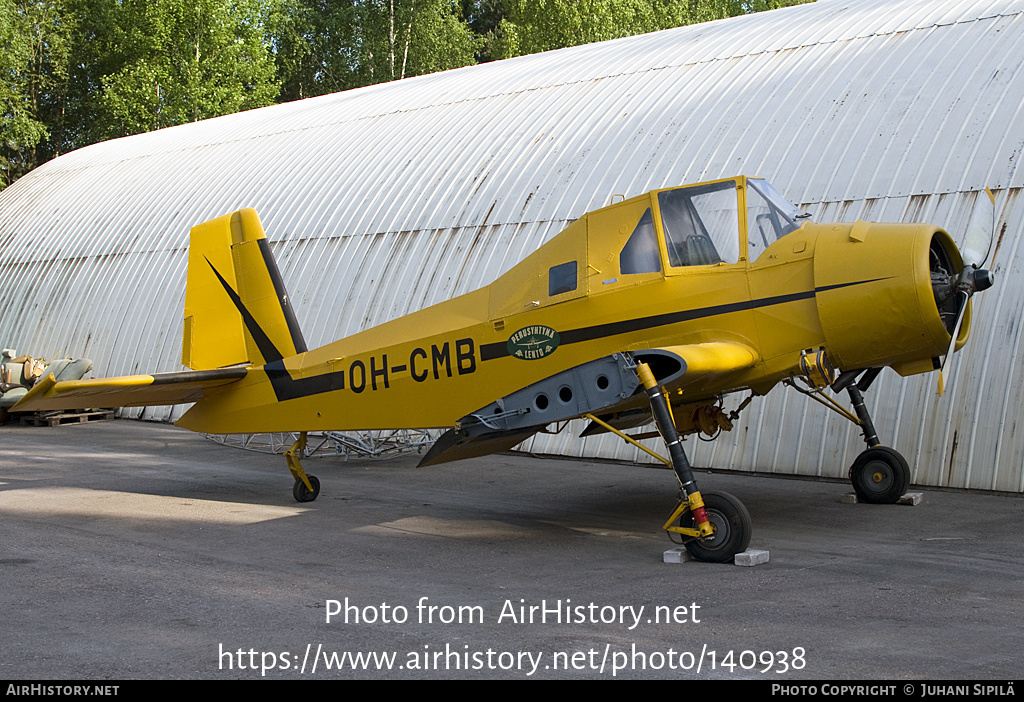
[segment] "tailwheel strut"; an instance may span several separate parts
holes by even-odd
[[[320,489],[320,483],[317,477],[306,474],[299,459],[305,450],[307,441],[307,432],[303,431],[292,445],[284,454],[290,471],[295,480],[293,488],[293,498],[299,502],[310,502],[317,499]]]
[[[682,446],[682,440],[676,428],[668,401],[647,364],[641,362],[637,367],[637,374],[647,393],[656,425],[668,448],[672,467],[680,484],[681,494],[679,503],[663,528],[668,532],[682,535],[688,552],[697,560],[721,563],[731,561],[735,555],[746,550],[752,533],[751,519],[746,509],[738,499],[727,493],[712,493],[702,496],[695,483],[691,467]]]

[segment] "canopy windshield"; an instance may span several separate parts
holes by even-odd
[[[749,178],[748,182],[747,199],[747,217],[749,260],[754,261],[773,242],[798,228],[808,217],[801,214],[799,210],[785,199],[770,183],[762,179]]]

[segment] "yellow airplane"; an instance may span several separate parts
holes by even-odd
[[[319,494],[319,480],[305,473],[299,460],[308,431],[449,427],[420,462],[429,465],[507,450],[539,431],[561,430],[571,418],[589,419],[584,435],[612,431],[648,452],[627,430],[654,422],[666,443],[681,490],[680,503],[664,527],[683,538],[689,551],[700,560],[725,562],[748,546],[751,520],[742,502],[727,493],[699,493],[680,436],[729,430],[749,398],[727,415],[722,396],[739,390],[762,396],[782,382],[829,406],[861,427],[867,447],[850,469],[850,479],[861,500],[894,503],[908,488],[910,470],[902,455],[880,444],[861,396],[884,366],[905,376],[935,370],[968,340],[973,294],[992,285],[992,274],[981,268],[991,244],[994,197],[987,190],[969,225],[963,257],[951,237],[934,224],[814,223],[763,179],[741,176],[649,192],[585,214],[489,286],[308,351],[256,211],[246,208],[191,229],[182,354],[183,372],[59,382],[50,375],[39,380],[12,411],[195,403],[176,424],[204,433],[299,432],[299,438],[286,455],[297,501],[311,501]],[[823,392],[828,389],[850,394],[852,413]]]

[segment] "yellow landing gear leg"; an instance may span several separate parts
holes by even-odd
[[[290,471],[295,479],[293,490],[293,497],[300,502],[310,502],[315,500],[318,496],[320,489],[320,482],[315,476],[307,475],[301,465],[300,458],[306,448],[307,438],[307,432],[303,431],[295,442],[284,454]]]
[[[663,528],[670,532],[680,534],[685,538],[684,544],[693,557],[700,561],[729,562],[738,553],[745,551],[748,545],[752,529],[749,513],[738,499],[727,493],[712,493],[702,496],[695,484],[691,467],[682,447],[682,440],[677,431],[668,402],[647,363],[640,363],[637,368],[637,374],[648,396],[657,427],[668,447],[672,466],[681,487],[680,502]],[[678,527],[673,524],[679,519]]]

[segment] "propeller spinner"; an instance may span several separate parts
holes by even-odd
[[[978,197],[968,225],[962,249],[963,267],[959,273],[948,277],[945,281],[932,279],[939,305],[951,311],[956,310],[955,322],[952,328],[950,344],[941,366],[938,382],[938,394],[943,395],[947,375],[968,303],[973,294],[990,288],[994,281],[993,272],[982,268],[990,254],[995,231],[995,198],[991,190],[985,187],[985,197]]]

